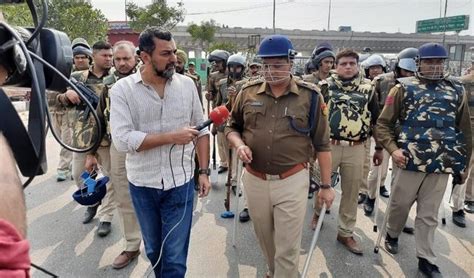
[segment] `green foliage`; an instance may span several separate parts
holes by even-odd
[[[88,2],[75,1],[53,0],[48,0],[48,19],[46,23],[46,27],[56,29],[64,32],[69,36],[71,40],[78,37],[83,37],[91,44],[99,40],[104,40],[107,34],[108,24],[106,17],[100,10],[93,8]],[[29,9],[25,3],[21,5],[12,5],[2,6],[0,9],[3,13],[5,18],[9,24],[19,26],[33,26],[33,24]],[[43,13],[39,7],[37,10],[39,20]],[[34,1],[37,6],[39,1]]]
[[[209,21],[202,21],[200,25],[198,25],[194,23],[192,23],[188,26],[187,31],[191,36],[193,41],[194,41],[198,40],[203,48],[205,47],[205,43],[208,47],[214,40],[214,37],[218,27],[216,22],[212,19]]]
[[[212,43],[208,49],[208,52],[212,52],[213,50],[218,49],[225,50],[232,54],[239,52],[239,51],[238,47],[234,43],[226,41],[222,42],[216,42]]]
[[[182,2],[178,2],[176,7],[169,7],[165,0],[158,0],[149,5],[145,7],[140,7],[136,4],[132,2],[128,3],[126,9],[126,13],[129,19],[129,23],[131,28],[138,31],[141,31],[150,26],[159,26],[166,29],[171,29],[184,20],[184,13],[185,11]]]

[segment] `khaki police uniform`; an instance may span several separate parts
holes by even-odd
[[[369,161],[370,169],[366,183],[363,182],[361,186],[361,191],[367,194],[370,199],[375,199],[377,194],[377,183],[379,171],[379,167],[381,167],[381,182],[380,187],[384,186],[386,177],[387,175],[390,158],[390,155],[384,148],[383,153],[383,160],[381,165],[375,166],[370,163],[370,154],[369,157]],[[374,78],[373,82],[374,84],[374,89],[379,101],[380,110],[382,110],[387,96],[391,88],[396,85],[396,81],[394,72],[382,74]],[[376,144],[376,148],[381,147],[381,146]],[[363,184],[368,184],[366,189]],[[367,190],[364,192],[363,190]]]
[[[280,277],[298,277],[298,273],[301,239],[307,200],[307,195],[309,184],[309,172],[306,166],[312,158],[312,148],[319,152],[330,152],[328,121],[324,111],[324,101],[314,85],[292,78],[287,92],[278,98],[274,97],[268,84],[263,80],[258,80],[245,84],[238,95],[232,109],[231,117],[225,130],[226,135],[232,132],[240,133],[244,142],[252,151],[253,160],[243,171],[242,180],[247,198],[250,217],[253,221],[254,229],[261,248],[266,259],[271,276]],[[309,123],[310,105],[312,97],[317,97],[319,101],[314,115],[314,127],[309,135],[297,131],[290,126],[290,120],[299,128],[308,128]]]
[[[390,154],[401,148],[405,150],[408,156],[406,169],[396,169],[393,182],[391,201],[387,210],[388,215],[387,232],[391,238],[397,238],[405,225],[411,206],[417,200],[417,212],[415,222],[416,255],[434,264],[436,258],[433,248],[435,230],[438,224],[438,212],[447,184],[449,176],[455,169],[463,167],[460,157],[453,159],[447,159],[447,155],[453,155],[453,148],[458,149],[457,155],[465,153],[468,160],[471,155],[472,146],[471,139],[471,126],[467,99],[463,92],[459,92],[460,85],[454,86],[452,82],[445,79],[435,82],[427,83],[415,77],[398,79],[401,84],[397,84],[390,92],[386,100],[384,108],[377,122],[376,131],[379,141]],[[446,134],[453,134],[457,130],[465,136],[465,147],[463,151],[459,142],[454,143],[455,147],[445,144],[451,137]],[[455,121],[438,119],[435,126],[430,124],[432,118],[443,113],[447,113],[446,119],[455,118]],[[412,98],[406,90],[416,90],[412,95],[416,96],[422,93],[427,97],[421,98]],[[412,120],[409,115],[420,113],[416,121]],[[429,90],[436,90],[440,95],[425,93]],[[448,101],[431,100],[436,97],[450,100]],[[430,136],[429,140],[421,141],[421,136]],[[440,110],[439,103],[445,105]]]
[[[451,206],[453,211],[458,211],[464,209],[464,201],[474,201],[474,186],[473,171],[474,163],[472,155],[471,160],[468,169],[469,172],[468,177],[465,183],[461,185],[458,185],[453,189],[451,197]],[[460,80],[463,84],[468,98],[468,103],[470,112],[471,120],[471,129],[474,130],[474,71],[469,74],[461,77]]]

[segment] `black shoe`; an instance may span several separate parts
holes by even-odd
[[[358,204],[362,204],[364,201],[365,203],[365,201],[367,197],[367,195],[363,193],[359,193],[358,198]]]
[[[397,254],[398,252],[398,238],[392,238],[387,232],[385,240],[385,247],[388,252],[392,254]]]
[[[414,234],[415,229],[413,227],[405,226],[404,227],[402,231],[405,233],[410,234]]]
[[[228,169],[228,167],[226,167],[220,166],[218,169],[218,174],[220,174],[226,172]]]
[[[248,210],[248,208],[245,208],[240,212],[239,217],[239,221],[242,222],[246,222],[250,220],[250,216]]]
[[[419,270],[425,275],[430,278],[435,278],[442,277],[442,276],[439,270],[438,266],[435,265],[430,263],[425,259],[423,258],[419,258],[418,267]]]
[[[97,210],[100,204],[98,204],[98,205],[90,207],[87,207],[87,209],[84,215],[83,224],[86,224],[92,221],[92,220],[95,216],[97,212]]]
[[[452,219],[453,223],[459,227],[464,228],[466,227],[465,215],[464,210],[460,209],[462,210],[460,210],[456,212],[453,211],[452,215]]]
[[[111,223],[109,222],[100,222],[98,228],[97,233],[100,237],[104,237],[108,235],[111,231]]]
[[[389,194],[390,195],[388,190],[387,190],[385,186],[381,186],[383,187],[380,187],[380,196],[387,198],[389,198]]]
[[[308,195],[308,199],[312,199],[314,196],[314,192],[309,192]]]
[[[465,212],[470,213],[474,213],[474,201],[465,201],[465,203],[464,208]]]
[[[371,199],[368,197],[367,197],[364,203],[363,208],[366,216],[370,216],[373,213],[375,201],[377,199]]]

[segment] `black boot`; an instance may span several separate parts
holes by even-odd
[[[381,186],[383,187],[380,187],[380,194],[382,197],[389,198],[389,191],[387,190],[385,186]]]
[[[459,227],[464,228],[466,227],[465,215],[464,210],[460,209],[462,210],[460,210],[456,212],[453,211],[452,215],[452,219],[453,223]]]
[[[364,193],[359,193],[358,200],[358,204],[360,204],[364,203],[367,197],[368,196]]]
[[[239,217],[239,221],[242,222],[246,222],[250,220],[250,216],[248,210],[248,208],[245,208],[240,212]]]
[[[398,238],[392,238],[387,232],[385,240],[385,247],[388,252],[392,254],[397,254],[398,252]]]
[[[364,203],[363,208],[366,216],[370,216],[373,213],[375,201],[377,199],[371,199],[368,197],[367,197]]]
[[[474,201],[465,201],[464,210],[468,213],[472,213],[470,214],[474,213]]]
[[[435,278],[442,277],[442,276],[437,265],[432,264],[425,259],[423,258],[419,258],[418,269],[425,275],[430,278]]]
[[[109,222],[100,222],[98,228],[97,233],[100,237],[104,237],[108,235],[110,233],[111,229],[111,223]]]
[[[92,220],[95,216],[97,212],[97,210],[100,204],[97,204],[97,205],[89,207],[88,206],[84,215],[83,224],[86,224],[92,221]]]

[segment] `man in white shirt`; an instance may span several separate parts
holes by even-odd
[[[194,185],[192,167],[194,146],[199,158],[199,163],[202,167],[199,171],[199,197],[207,196],[210,189],[208,164],[209,160],[209,133],[207,127],[200,131],[192,128],[204,122],[203,114],[195,84],[190,78],[182,75],[174,74],[177,60],[175,43],[170,32],[152,26],[141,33],[139,39],[140,56],[144,64],[137,73],[121,79],[111,88],[111,131],[114,144],[119,151],[127,152],[126,166],[132,200],[141,228],[147,256],[153,266],[156,277],[185,277],[186,263],[192,218],[193,194]]]

